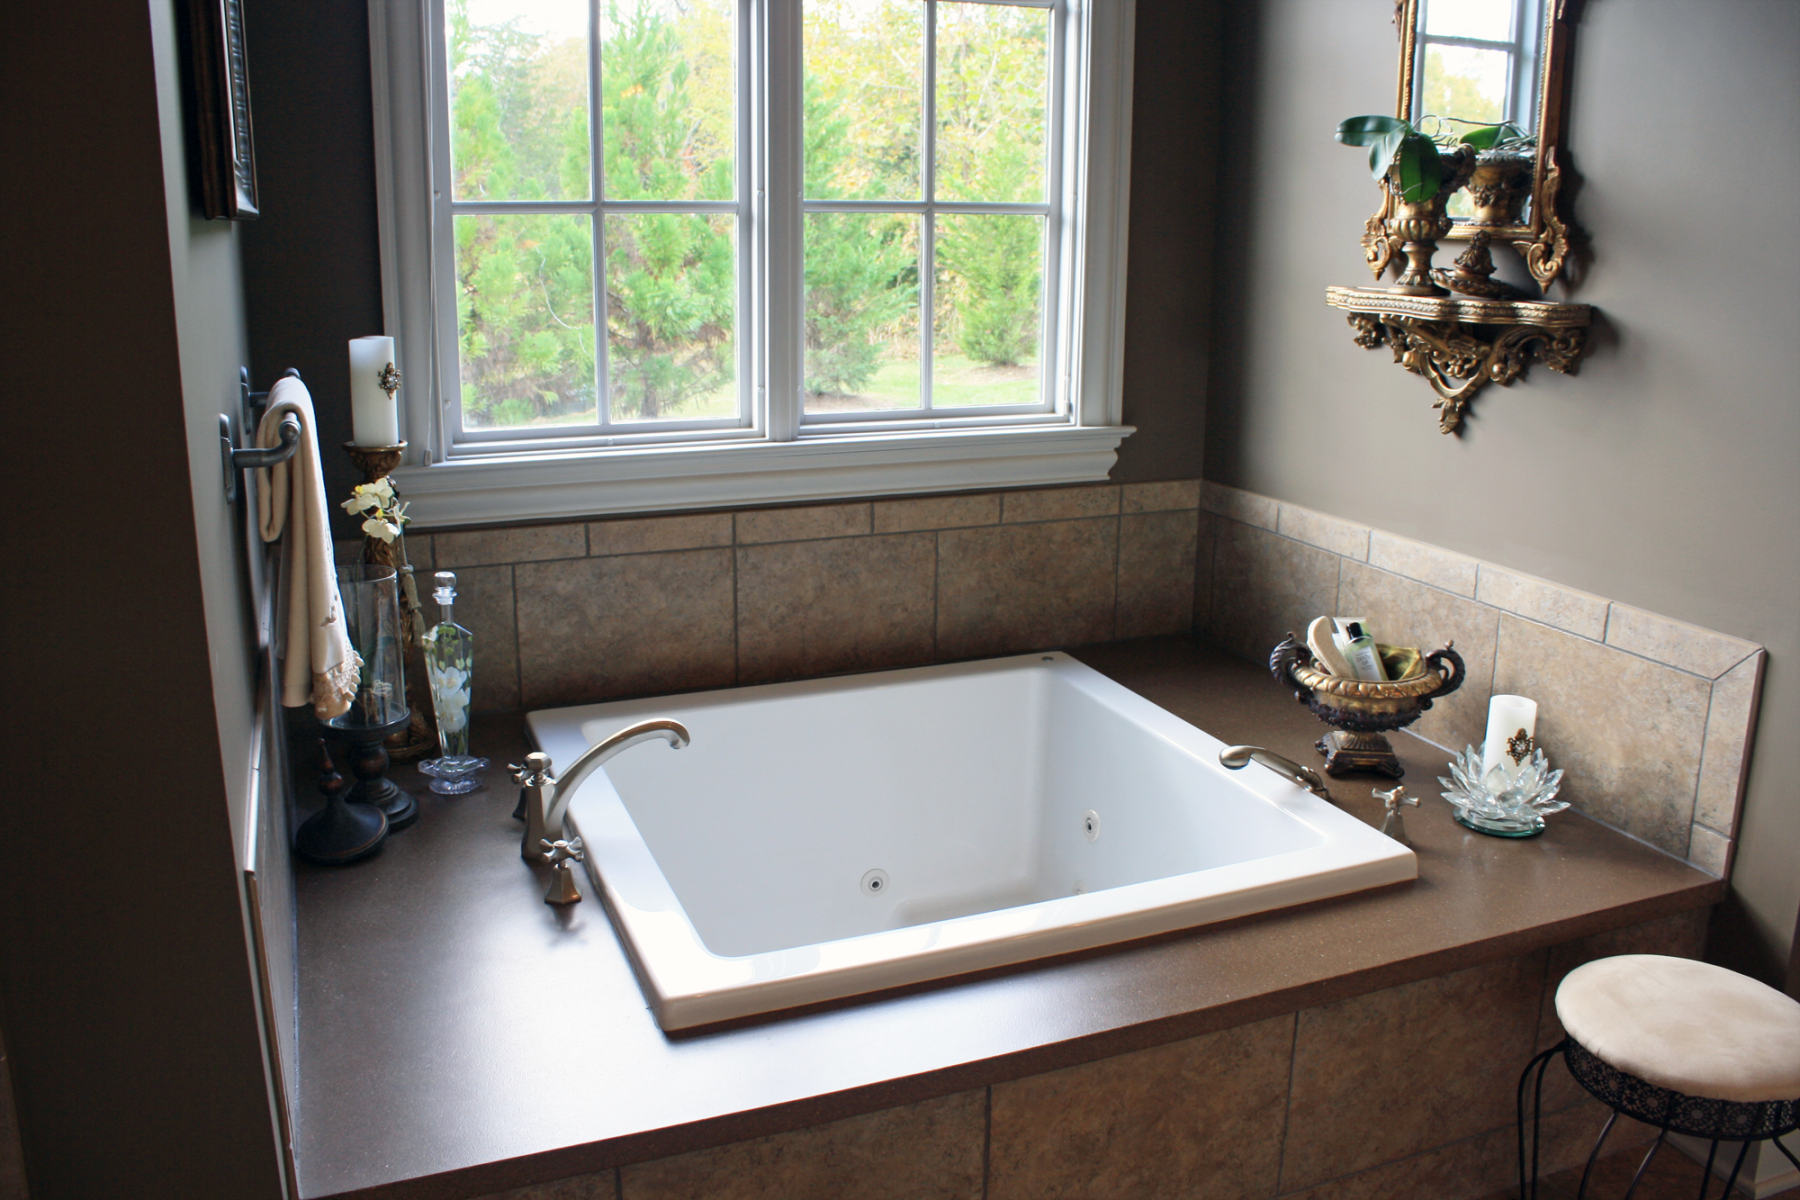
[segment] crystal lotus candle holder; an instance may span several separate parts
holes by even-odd
[[[1542,749],[1537,749],[1511,779],[1498,767],[1482,774],[1482,749],[1472,745],[1448,765],[1452,778],[1439,777],[1439,783],[1450,790],[1440,793],[1453,807],[1455,821],[1480,833],[1505,837],[1533,837],[1545,829],[1545,817],[1570,807],[1568,802],[1556,800],[1564,773],[1562,769],[1551,770]]]

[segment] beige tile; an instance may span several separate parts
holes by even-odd
[[[584,557],[587,552],[585,528],[581,523],[555,525],[493,528],[434,534],[436,569],[455,569],[460,567]]]
[[[728,685],[735,680],[734,600],[732,550],[722,548],[520,565],[515,571],[522,704],[533,707]]]
[[[1682,858],[1687,852],[1710,690],[1706,680],[1507,614],[1501,619],[1494,680],[1494,692],[1523,695],[1538,702],[1536,739],[1552,763],[1567,770],[1560,795],[1585,812]]]
[[[1755,644],[1613,601],[1610,608],[1605,638],[1606,644],[1715,680],[1759,649]]]
[[[1110,518],[942,531],[938,535],[938,656],[949,659],[1078,645],[1113,637],[1118,521]]]
[[[622,1200],[891,1200],[981,1200],[986,1097],[983,1090],[972,1091],[790,1132],[622,1168]]]
[[[1220,521],[1214,514],[1202,509],[1199,513],[1193,604],[1192,628],[1197,631],[1207,631],[1211,629],[1213,580],[1216,539],[1215,530]]]
[[[1356,561],[1367,561],[1371,531],[1369,527],[1295,505],[1284,503],[1279,505],[1276,532]]]
[[[1597,641],[1603,639],[1609,602],[1602,598],[1484,562],[1479,565],[1476,598],[1481,601],[1564,631]]]
[[[1729,837],[1736,834],[1744,786],[1759,707],[1761,679],[1767,656],[1760,650],[1713,683],[1695,811],[1696,820]]]
[[[456,623],[471,631],[474,641],[472,709],[478,712],[515,709],[520,705],[517,641],[514,602],[514,568],[508,565],[459,569],[455,572],[457,593],[454,608]],[[430,598],[430,576],[425,577],[420,590],[428,628],[439,620],[438,606]]]
[[[603,1171],[525,1187],[481,1197],[476,1200],[616,1200],[618,1187],[617,1172],[611,1168]]]
[[[1117,617],[1117,637],[1124,638],[1189,632],[1192,624],[1196,551],[1196,510],[1128,514],[1120,518]]]
[[[1199,508],[1200,480],[1193,479],[1127,484],[1122,486],[1122,511],[1126,514]]]
[[[1371,534],[1368,560],[1370,564],[1463,597],[1473,597],[1476,592],[1478,560],[1425,543],[1374,530]]]
[[[748,544],[868,534],[871,530],[871,505],[862,503],[739,512],[736,516],[736,535],[738,544]]]
[[[1120,487],[1112,485],[1040,489],[1003,493],[1002,498],[1002,520],[1007,523],[1036,522],[1116,515],[1120,510]]]
[[[981,494],[937,496],[874,502],[873,527],[875,534],[996,524],[1000,521],[1001,496],[998,492]]]
[[[927,663],[934,655],[936,538],[929,532],[743,546],[737,550],[737,602],[740,682],[748,682]]]
[[[724,546],[733,544],[733,516],[728,511],[647,518],[620,519],[589,523],[587,527],[589,551],[592,555],[613,555]]]
[[[1225,485],[1203,480],[1201,495],[1201,507],[1219,516],[1270,531],[1276,530],[1278,518],[1278,504],[1274,499]]]
[[[1217,520],[1210,623],[1215,639],[1235,653],[1256,661],[1266,661],[1270,651],[1291,631],[1303,637],[1308,624],[1318,616],[1336,613],[1340,556],[1233,520]]]
[[[1452,642],[1466,667],[1467,679],[1454,693],[1437,702],[1409,729],[1453,752],[1484,741],[1488,698],[1491,691],[1500,611],[1392,573],[1347,561],[1341,566],[1337,611],[1366,617],[1380,642],[1416,646],[1426,653]]]
[[[1299,1190],[1508,1124],[1512,1118],[1517,1075],[1531,1055],[1545,961],[1541,951],[1301,1011],[1298,1020],[1281,1192]]]
[[[1517,1179],[1517,1143],[1514,1127],[1510,1124],[1296,1193],[1285,1193],[1282,1200],[1489,1200],[1512,1199]],[[1546,1111],[1540,1133],[1539,1153],[1540,1177],[1585,1160],[1610,1110],[1590,1099],[1556,1111]],[[1653,1131],[1625,1118],[1616,1125],[1607,1147],[1636,1145],[1653,1136]],[[1289,1132],[1290,1139],[1303,1134],[1297,1130]]]
[[[1695,867],[1717,877],[1725,877],[1729,866],[1732,846],[1730,839],[1703,825],[1696,823],[1690,827],[1690,839],[1687,858]]]
[[[1289,1015],[993,1087],[989,1195],[994,1200],[1155,1200],[1206,1196],[1209,1200],[1273,1196],[1294,1018]]]

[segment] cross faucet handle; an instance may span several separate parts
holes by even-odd
[[[554,868],[566,861],[585,862],[585,849],[581,838],[578,836],[570,840],[556,840],[542,839],[541,844],[544,848],[543,859]]]
[[[1419,806],[1420,802],[1418,798],[1409,796],[1404,785],[1398,785],[1386,791],[1372,788],[1372,795],[1376,798],[1383,800],[1385,809],[1390,812],[1397,811],[1401,805]]]

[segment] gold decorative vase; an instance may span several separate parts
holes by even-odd
[[[1424,296],[1444,296],[1447,291],[1432,280],[1432,261],[1439,240],[1451,232],[1454,224],[1445,212],[1447,201],[1468,179],[1475,165],[1476,152],[1468,145],[1462,145],[1441,157],[1443,176],[1438,192],[1423,201],[1410,202],[1404,200],[1396,166],[1381,183],[1391,198],[1383,226],[1389,239],[1399,242],[1405,264],[1391,291],[1401,294]]]
[[[1479,155],[1466,185],[1473,207],[1470,225],[1477,227],[1513,227],[1519,225],[1524,202],[1531,193],[1535,175],[1535,163],[1533,155],[1512,151],[1487,151]]]
[[[1396,682],[1374,683],[1334,676],[1319,668],[1306,644],[1291,633],[1270,653],[1270,672],[1278,683],[1294,688],[1294,697],[1335,730],[1319,741],[1316,748],[1327,757],[1323,768],[1334,777],[1353,771],[1378,771],[1399,780],[1405,774],[1383,733],[1410,725],[1430,709],[1432,703],[1460,687],[1466,670],[1452,643],[1425,656],[1414,673]],[[1397,648],[1379,644],[1376,651],[1386,660]]]

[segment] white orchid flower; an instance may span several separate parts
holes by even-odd
[[[370,517],[363,522],[362,530],[366,536],[377,538],[384,542],[391,543],[395,541],[401,531],[399,526],[378,517]]]

